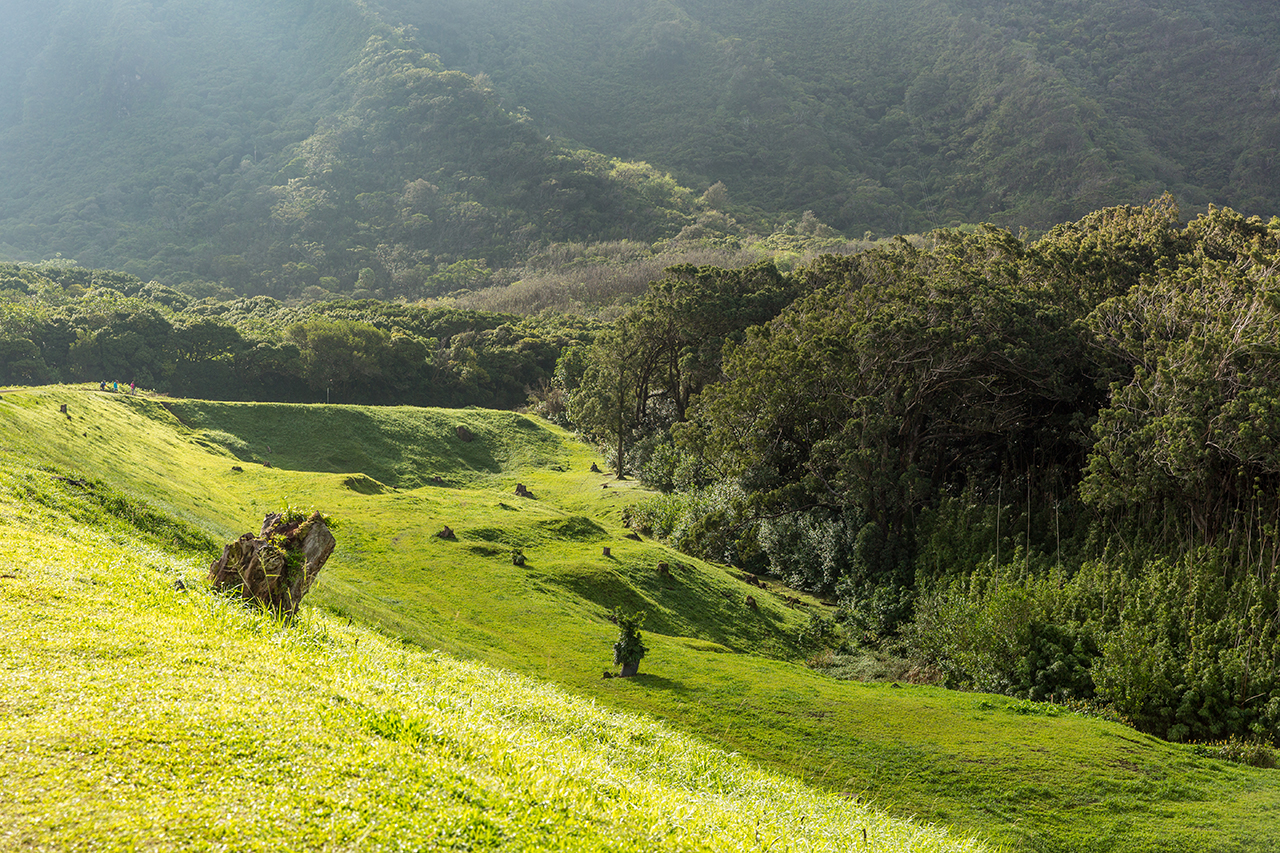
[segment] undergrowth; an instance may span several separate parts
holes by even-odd
[[[1275,748],[1268,743],[1259,739],[1241,739],[1233,736],[1227,739],[1193,745],[1193,750],[1199,755],[1261,768],[1271,769],[1277,767],[1277,758]]]

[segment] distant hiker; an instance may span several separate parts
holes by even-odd
[[[112,386],[112,391],[114,392],[118,392],[119,390],[119,384],[117,381],[113,381]]]
[[[105,380],[101,380],[103,381],[100,381],[100,391],[106,391],[106,384]]]
[[[136,385],[133,381],[130,384],[130,395],[136,395]]]

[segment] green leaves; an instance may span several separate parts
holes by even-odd
[[[613,617],[619,628],[619,638],[614,647],[614,664],[629,667],[635,667],[649,650],[644,646],[640,630],[646,618],[645,610],[631,614],[624,613],[620,607],[614,610]]]
[[[569,417],[583,432],[602,439],[608,437],[618,448],[616,467],[620,474],[626,465],[624,444],[634,430],[651,436],[686,420],[691,405],[704,388],[720,379],[722,346],[749,327],[772,318],[794,295],[794,284],[782,276],[771,262],[763,262],[735,271],[686,264],[668,268],[666,277],[652,284],[646,294],[593,343],[579,386],[570,397]]]
[[[1112,384],[1109,404],[1100,411],[1094,431],[1096,440],[1081,495],[1100,506],[1131,506],[1148,499],[1173,499],[1204,536],[1214,536],[1227,521],[1223,508],[1254,500],[1249,490],[1254,479],[1280,476],[1280,454],[1274,444],[1280,435],[1280,350],[1280,297],[1265,258],[1258,255],[1257,236],[1230,260],[1206,257],[1222,253],[1222,241],[1201,235],[1195,251],[1176,271],[1159,273],[1099,307],[1087,318],[1099,348],[1125,366]],[[1212,223],[1197,221],[1187,231],[1200,235],[1213,234]]]
[[[1046,292],[1020,282],[1021,245],[1005,232],[990,230],[980,235],[941,234],[925,252],[906,245],[845,258],[826,258],[805,273],[813,293],[790,308],[766,328],[754,331],[726,359],[727,384],[709,393],[701,410],[727,471],[764,473],[774,489],[787,482],[805,483],[811,502],[862,508],[889,531],[898,530],[939,484],[962,477],[973,466],[997,470],[1007,447],[1059,444],[1059,413],[1079,395],[1080,344],[1071,329],[1070,318]]]

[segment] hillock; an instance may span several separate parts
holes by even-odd
[[[149,536],[151,521],[104,509],[87,486],[60,481],[5,454],[0,464],[0,597],[7,615],[0,630],[0,672],[5,720],[0,729],[0,768],[6,783],[0,802],[0,848],[82,851],[250,849],[681,850],[747,850],[764,841],[835,851],[866,842],[886,851],[980,851],[983,846],[929,827],[889,818],[863,804],[810,789],[639,716],[611,712],[546,683],[401,644],[369,628],[315,609],[287,624],[199,588],[202,556]]]
[[[887,810],[1026,850],[1270,850],[1280,836],[1271,772],[1228,763],[1059,706],[910,685],[841,683],[792,662],[808,654],[800,636],[818,602],[796,609],[724,569],[627,536],[622,511],[645,495],[637,486],[589,470],[596,454],[555,427],[511,413],[347,407],[262,407],[152,399],[55,386],[5,393],[0,404],[0,447],[4,447],[3,548],[21,576],[0,581],[24,620],[8,650],[35,648],[7,666],[28,684],[22,722],[53,790],[79,791],[122,772],[116,761],[145,737],[142,758],[177,790],[198,789],[212,760],[162,720],[189,719],[186,729],[229,747],[257,801],[296,785],[305,804],[277,821],[266,812],[228,811],[220,826],[271,839],[274,826],[300,826],[305,838],[354,839],[367,828],[355,815],[384,814],[369,837],[406,825],[372,767],[404,774],[396,801],[433,814],[433,833],[482,846],[516,838],[535,850],[598,837],[577,816],[618,801],[625,784],[589,795],[575,782],[457,729],[441,715],[474,692],[473,720],[526,720],[505,689],[467,685],[524,683],[452,661],[458,657],[535,677],[611,708],[642,712],[767,767]],[[172,549],[199,553],[201,535],[218,540],[282,504],[321,507],[339,522],[339,546],[303,610],[304,628],[291,632],[197,593],[175,600],[171,578],[200,576],[203,558],[172,563]],[[49,475],[102,483],[187,532],[140,534],[128,511],[72,517],[82,491]],[[645,663],[635,678],[602,679],[618,631],[606,617],[616,607],[647,610]],[[286,701],[300,707],[301,735],[268,730],[269,750],[253,736],[221,734],[238,709]],[[111,811],[123,828],[170,813],[176,798],[160,786]],[[112,614],[80,618],[73,634],[51,633],[36,577],[60,590],[60,613]],[[10,823],[58,832],[30,781]],[[52,681],[84,697],[78,725],[53,703]],[[61,758],[68,731],[84,731],[90,770]],[[686,780],[722,778],[711,759],[693,758],[697,770],[643,770]],[[83,834],[104,818],[86,806],[59,825]],[[135,699],[139,713],[106,725],[117,694]],[[814,837],[786,829],[792,843],[849,845],[839,834]],[[567,742],[618,742],[583,722]],[[559,699],[536,698],[534,718],[557,719]],[[413,448],[415,430],[452,448],[449,453]],[[336,455],[359,444],[369,450],[344,472]],[[715,849],[732,848],[735,830],[712,828]],[[174,822],[176,836],[199,846],[193,823]],[[644,842],[683,850],[686,842],[664,833]],[[386,645],[353,622],[369,624],[404,644]],[[349,753],[328,763],[336,726]],[[154,673],[149,692],[125,685],[140,672]],[[135,613],[161,626],[149,632],[131,633]],[[464,691],[423,692],[436,677]],[[263,457],[255,462],[228,450],[241,444]],[[543,827],[526,836],[519,814]],[[511,548],[522,547],[528,562],[514,566]],[[455,542],[435,536],[444,524],[456,531]],[[249,654],[247,643],[266,643],[269,654]],[[573,706],[565,718],[597,719]],[[219,691],[188,688],[215,678]],[[187,637],[164,625],[192,623]],[[161,762],[184,755],[182,772]],[[710,819],[700,804],[688,816]]]

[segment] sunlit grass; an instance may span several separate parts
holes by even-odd
[[[88,528],[55,510],[14,499],[33,471],[10,468],[0,484],[0,604],[7,616],[0,624],[0,848],[44,850],[402,850],[406,849],[924,851],[980,850],[980,845],[925,826],[890,819],[856,801],[815,792],[641,717],[612,712],[544,683],[396,643],[367,628],[310,608],[289,626],[210,593],[193,581],[204,568],[196,559],[120,542],[111,520]]]
[[[339,520],[339,546],[308,601],[334,615],[309,614],[303,631],[280,635],[264,626],[244,628],[285,647],[319,631],[321,657],[340,647],[365,655],[361,620],[402,641],[391,656],[428,650],[540,679],[606,709],[640,713],[777,772],[898,816],[1027,851],[1271,851],[1280,848],[1280,790],[1275,772],[1230,763],[1062,708],[927,687],[840,681],[804,667],[796,639],[809,614],[738,580],[731,570],[687,558],[650,539],[627,540],[622,510],[645,496],[636,483],[590,472],[596,454],[560,429],[507,412],[204,403],[173,404],[52,386],[0,396],[0,468],[10,467],[9,499],[0,501],[0,536],[16,561],[63,566],[62,553],[76,556],[70,575],[97,582],[57,581],[66,592],[30,596],[42,608],[67,608],[40,617],[48,638],[62,637],[63,622],[89,613],[73,597],[108,594],[103,565],[154,579],[158,572],[201,578],[208,561],[176,564],[165,554],[203,532],[219,542],[257,528],[264,513],[286,504],[322,509]],[[182,683],[215,697],[226,674],[261,665],[244,647],[229,646],[224,661],[216,636],[201,641],[211,656],[154,664],[145,626],[114,634],[121,607],[105,604],[65,641],[89,679],[120,672],[111,689],[135,701],[143,690],[136,672],[181,672]],[[359,751],[388,740],[412,746],[424,731],[419,712],[398,700],[334,690],[336,698],[306,704],[309,730],[356,732]],[[291,667],[272,657],[251,687],[225,687],[250,694],[194,728],[208,736],[250,743],[277,713],[266,689],[301,690],[306,679],[342,684],[333,671],[315,670],[295,687]],[[311,789],[313,777],[335,791],[354,785],[355,814],[376,784],[332,777],[326,764],[293,776],[290,740],[278,752],[255,753],[264,801]],[[648,611],[644,640],[651,650],[635,679],[602,679],[618,631],[606,618],[615,605]],[[251,781],[208,775],[191,798],[216,797]],[[54,474],[110,483],[126,503],[55,480]],[[158,612],[176,600],[163,582],[151,592],[126,595]],[[149,523],[126,502],[149,504],[176,520],[175,526]],[[209,607],[209,619],[240,627],[246,613]],[[270,469],[223,449],[239,443],[273,463]],[[202,701],[170,683],[171,709]],[[488,693],[514,676],[491,673],[474,694]],[[470,444],[457,440],[455,425],[464,423],[476,437]],[[361,830],[317,846],[351,846]],[[4,689],[0,707],[11,708],[22,692]],[[459,534],[453,542],[434,536],[446,523]],[[513,566],[510,548],[522,547],[528,564]],[[524,482],[534,497],[515,497],[515,483]],[[742,606],[749,591],[759,600],[758,612]],[[657,561],[670,562],[672,578],[657,574]],[[374,769],[392,765],[375,749]],[[0,590],[18,590],[12,579],[0,578]],[[235,817],[256,827],[268,817]],[[14,528],[31,543],[10,542]]]

